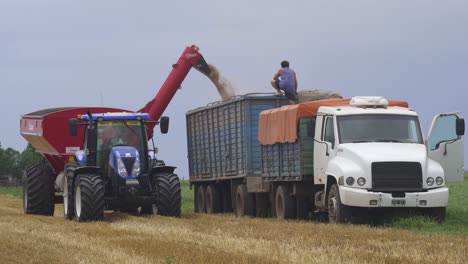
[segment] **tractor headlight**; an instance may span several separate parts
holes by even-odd
[[[444,181],[442,177],[437,177],[436,180],[436,184],[438,185],[442,185]]]
[[[140,172],[140,162],[139,158],[136,158],[133,166],[132,173],[132,177],[135,177],[139,176]]]
[[[359,179],[358,177],[357,183],[360,187],[361,186],[365,185],[366,181],[366,179],[362,177],[360,177]]]
[[[430,177],[428,177],[426,181],[426,182],[428,186],[432,186],[434,183],[434,178]]]
[[[124,164],[121,158],[118,158],[117,161],[117,166],[118,172],[121,177],[127,177],[128,175],[128,173]]]

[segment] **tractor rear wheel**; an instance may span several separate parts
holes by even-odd
[[[78,175],[75,182],[74,195],[74,214],[75,220],[82,222],[89,221],[99,221],[103,219],[104,215],[104,197],[105,187],[103,182],[100,176],[95,174],[86,174],[82,175]]]
[[[47,215],[51,216],[54,214],[55,200],[54,175],[47,164],[38,164],[27,167],[23,182],[23,208],[25,214]]]
[[[69,220],[73,219],[74,213],[73,192],[73,182],[74,172],[79,166],[79,164],[74,162],[70,162],[65,165],[64,176],[63,196],[64,210],[64,218]]]
[[[179,179],[177,175],[172,173],[156,173],[152,176],[153,178],[153,189],[155,192],[157,200],[156,207],[157,205],[158,214],[168,216],[180,217],[181,213],[181,191]]]

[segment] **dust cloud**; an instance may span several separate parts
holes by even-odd
[[[213,83],[216,87],[223,101],[233,96],[235,96],[235,92],[233,87],[229,80],[222,76],[219,72],[219,71],[214,65],[208,64],[209,68],[210,68],[211,72],[208,77]]]

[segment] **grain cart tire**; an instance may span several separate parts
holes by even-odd
[[[208,214],[219,213],[221,210],[221,198],[219,194],[218,188],[213,184],[211,184],[207,186],[205,194],[206,211]]]
[[[256,208],[255,206],[256,217],[268,217],[270,212],[269,202],[268,193],[256,193],[255,196],[255,202]]]
[[[95,221],[99,221],[103,219],[104,215],[104,197],[105,187],[103,182],[100,176],[95,174],[83,174],[77,176],[74,185],[74,193],[73,197],[74,203],[74,216],[75,220],[80,222]]]
[[[327,200],[328,210],[328,214],[329,222],[333,224],[344,223],[347,221],[348,215],[348,208],[344,205],[341,202],[338,186],[336,184],[332,184],[328,192]]]
[[[279,219],[291,219],[295,217],[295,203],[294,199],[290,194],[288,188],[284,185],[279,185],[276,191],[275,199],[276,217]]]
[[[23,182],[23,205],[24,213],[27,214],[46,215],[51,216],[54,214],[55,200],[54,176],[50,168],[47,164],[38,164],[27,167]]]
[[[237,186],[236,197],[236,216],[240,217],[243,216],[254,216],[255,214],[255,201],[254,196],[252,193],[248,193],[245,184],[240,184]]]
[[[172,173],[155,173],[153,176],[153,188],[156,192],[158,214],[166,216],[180,217],[181,213],[181,192],[180,183],[179,179],[177,175]]]
[[[437,223],[441,224],[445,222],[446,216],[446,207],[436,207],[434,208],[425,208],[424,213],[424,214],[428,216],[432,219]]]
[[[73,183],[74,171],[79,167],[79,163],[72,162],[66,164],[64,174],[65,172],[63,192],[64,214],[64,218],[69,220],[73,219],[74,213],[73,192]]]
[[[197,184],[195,190],[195,201],[196,205],[195,206],[197,210],[195,211],[198,213],[206,213],[206,204],[205,197],[206,199],[205,192],[205,186],[201,185],[202,184]]]

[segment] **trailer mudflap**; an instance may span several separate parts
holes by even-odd
[[[252,192],[256,193],[263,192],[269,192],[270,188],[270,184],[261,177],[257,176],[250,176],[246,177],[247,192],[251,193]]]

